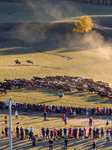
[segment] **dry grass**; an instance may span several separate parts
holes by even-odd
[[[14,115],[14,110],[12,113],[12,128],[14,136],[15,134],[15,129],[17,125],[24,128],[29,127],[30,129],[31,125],[34,129],[34,134],[36,134],[40,135],[41,133],[41,128],[44,126],[46,130],[47,126],[50,130],[55,128],[53,127],[55,127],[58,129],[62,128],[62,130],[65,126],[64,122],[62,122],[61,115],[62,114],[54,114],[51,116],[50,117],[47,113],[47,117],[48,121],[44,121],[43,118],[43,113],[36,112],[30,113],[23,112],[19,112],[19,116],[17,120]],[[48,148],[48,140],[42,141],[38,141],[38,138],[36,142],[36,147],[33,148],[32,146],[32,142],[27,140],[25,140],[21,141],[15,137],[12,138],[13,144],[12,142],[13,148],[13,149],[18,150],[23,149],[27,149],[32,150],[30,149],[36,150],[34,149],[40,150],[38,149],[45,150],[43,149],[47,150]],[[74,140],[76,139],[69,139],[68,149],[71,150],[74,148],[75,148],[78,150],[85,149],[83,150],[88,150],[92,148],[92,145],[93,139],[83,139],[85,140],[80,139]],[[66,126],[67,130],[70,126],[73,130],[74,127],[78,127],[84,128],[84,126],[87,130],[87,135],[88,133],[88,128],[89,128],[88,124],[89,116],[81,116],[77,115],[75,119],[73,118],[74,119],[67,118],[67,124]],[[95,127],[104,127],[106,130],[106,121],[111,119],[111,116],[103,116],[97,117],[99,116],[93,116],[93,124],[92,128]],[[108,150],[106,149],[111,149],[112,144],[111,143],[109,144],[106,143],[106,137],[102,138],[104,139],[95,139],[96,145],[97,145],[97,149],[102,150],[100,149]],[[9,145],[9,138],[4,137],[0,137],[0,143],[1,149],[6,150],[4,149],[8,150]],[[3,126],[3,129],[5,125],[4,120],[5,115],[9,116],[8,115],[8,111],[6,109],[4,113],[0,111],[1,115],[0,116],[0,130],[1,132]],[[54,141],[54,148],[55,150],[59,150],[63,149],[64,141],[65,140],[61,140],[61,142],[58,138],[58,140]],[[111,122],[110,120],[108,128],[112,129],[111,125]],[[19,123],[19,124],[16,123],[20,122]]]

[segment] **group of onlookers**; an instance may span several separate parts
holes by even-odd
[[[110,108],[106,108],[90,107],[88,108],[84,107],[64,106],[60,105],[62,106],[52,105],[38,104],[22,103],[14,102],[12,105],[12,109],[15,110],[20,111],[24,111],[28,112],[37,111],[44,112],[42,111],[47,110],[45,111],[50,113],[48,114],[55,113],[65,113],[69,116],[72,116],[73,114],[74,113],[82,115],[111,115],[112,113],[112,109]],[[3,109],[8,109],[9,104],[8,102],[4,102],[0,101],[0,110],[1,108],[3,112],[5,110]]]
[[[79,127],[81,128],[74,127],[76,128],[71,128],[67,129],[66,126],[63,130],[62,128],[58,129],[57,128],[51,129],[47,128],[46,130],[43,126],[41,129],[41,134],[36,135],[43,140],[51,138],[58,139],[58,138],[60,139],[68,137],[69,138],[76,138],[74,139],[80,138],[84,139],[85,138],[99,138],[99,137],[103,138],[106,133],[108,138],[109,137],[110,137],[112,141],[112,130],[107,129],[106,132],[103,127],[99,128],[97,127],[96,129],[95,126],[92,130],[91,126],[88,131],[88,133],[86,129],[87,128],[83,128]],[[34,135],[34,130],[31,126],[31,128],[26,127],[25,129],[22,127],[17,126],[15,129],[16,133],[16,137],[20,138],[22,141],[24,137],[25,139],[29,138],[29,140],[31,140],[33,135]],[[8,136],[8,126],[5,126],[4,132],[5,130],[5,136]]]
[[[35,135],[34,136],[34,131],[33,127],[29,128],[28,127],[24,129],[25,128],[21,127],[17,126],[15,129],[16,135],[16,137],[20,139],[20,140],[27,139],[32,140],[32,145],[35,146],[37,137],[38,139],[38,141],[44,140],[48,140],[49,144],[49,148],[53,148],[53,144],[54,140],[60,139],[58,140],[64,139],[65,148],[67,149],[68,141],[68,139],[72,138],[74,139],[81,138],[79,139],[93,138],[93,139],[101,137],[102,138],[104,138],[104,134],[106,136],[107,142],[107,143],[111,141],[109,140],[112,140],[112,130],[107,129],[106,132],[103,127],[99,128],[97,127],[96,129],[95,126],[92,130],[91,126],[88,131],[88,133],[86,129],[87,128],[83,128],[79,127],[81,128],[74,127],[76,128],[71,128],[67,129],[66,126],[63,130],[62,128],[58,129],[56,128],[52,129],[46,128],[46,130],[43,126],[41,129],[41,134]],[[2,133],[3,135],[4,133],[7,138],[8,134],[8,126],[5,126],[4,132],[3,130]],[[96,146],[96,144],[93,140],[93,148],[97,147]]]

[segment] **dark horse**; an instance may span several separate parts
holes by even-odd
[[[4,92],[6,96],[7,93],[7,90],[5,89],[0,89],[1,94],[1,96]]]
[[[19,61],[17,60],[19,59],[15,60],[16,64],[20,64],[19,65],[22,63]]]
[[[28,63],[34,64],[33,63],[33,61],[27,60],[25,61]]]

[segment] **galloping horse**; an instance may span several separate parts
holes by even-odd
[[[33,63],[33,61],[27,60],[25,61],[28,63],[34,64]]]
[[[15,60],[16,64],[20,64],[19,65],[22,63],[19,61],[17,60],[19,59]]]

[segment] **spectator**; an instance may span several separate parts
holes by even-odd
[[[62,121],[64,121],[65,117],[65,113],[63,113],[62,116]]]
[[[68,131],[68,138],[72,137],[71,136],[71,128],[69,128]]]
[[[92,143],[93,147],[93,150],[96,150],[96,144],[93,140],[93,145]]]
[[[81,138],[84,139],[84,129],[82,129],[81,132]]]
[[[74,119],[76,116],[76,111],[74,109],[73,114]]]
[[[102,126],[101,131],[101,138],[105,137],[104,136],[104,130]]]
[[[107,143],[110,142],[110,134],[111,133],[107,132],[107,138],[106,136],[107,140]]]
[[[20,128],[21,135],[21,139],[22,141],[24,136],[23,127]]]
[[[18,113],[19,112],[15,111],[15,117],[18,118]]]
[[[42,135],[44,141],[45,139],[45,130],[43,126],[42,129],[41,128],[42,131]]]
[[[94,127],[93,132],[93,138],[97,137],[96,136],[96,131]]]
[[[60,130],[57,130],[57,136],[60,137]]]
[[[60,140],[62,137],[62,129],[60,127]]]
[[[44,112],[44,120],[46,120],[46,119],[47,114],[45,110]]]
[[[81,131],[82,131],[80,127],[79,129],[79,138],[81,138]]]
[[[77,128],[75,128],[74,131],[74,136],[76,140],[77,137]]]
[[[46,132],[46,139],[49,139],[49,129],[47,127]]]
[[[33,130],[34,130],[31,126],[29,134],[29,140],[32,139],[33,134]]]
[[[25,128],[25,138],[28,138],[29,132],[29,128],[27,128],[29,127]]]
[[[96,128],[96,137],[99,138],[99,128]]]
[[[112,141],[112,130],[110,130],[110,137]]]
[[[19,135],[19,127],[17,125],[16,130],[16,136],[18,139]]]
[[[84,137],[86,137],[86,129],[84,127]]]
[[[65,139],[67,135],[67,131],[66,127],[63,129],[64,133],[64,134]]]
[[[57,130],[58,129],[54,128],[54,138],[57,139]]]
[[[49,144],[49,150],[52,150],[53,148],[53,139],[51,137],[49,141],[48,140]]]
[[[92,118],[90,116],[89,122],[89,126],[92,126]]]
[[[7,124],[7,116],[5,116],[5,124]]]
[[[92,129],[90,126],[89,131],[89,136],[91,139],[91,135]]]
[[[36,136],[34,136],[36,135],[32,136],[32,146],[35,146],[36,140]]]
[[[52,131],[51,129],[50,134],[51,140],[53,136],[53,129]]]
[[[68,140],[66,136],[66,139],[64,141],[65,145],[65,149],[67,149],[68,144]]]
[[[5,126],[5,135],[7,138],[8,134],[8,128],[9,127]]]
[[[67,124],[67,117],[65,117],[64,120],[65,124]]]

